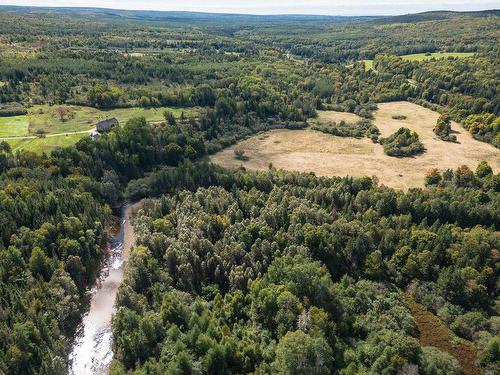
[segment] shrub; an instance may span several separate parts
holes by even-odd
[[[393,114],[392,119],[399,120],[403,120],[407,119],[407,116],[403,115],[394,115]]]
[[[401,127],[397,132],[386,138],[380,139],[380,143],[383,145],[385,153],[390,156],[401,157],[409,156],[421,153],[425,150],[423,144],[419,141],[419,137],[417,133],[410,130],[410,129]]]
[[[236,149],[234,150],[235,158],[238,160],[243,160],[241,161],[248,160],[248,158],[245,154],[245,151],[241,149]]]
[[[498,117],[494,114],[486,113],[481,115],[477,114],[471,115],[464,120],[463,125],[476,139],[493,144],[495,147],[500,148],[500,117]]]
[[[433,130],[433,131],[441,140],[445,141],[449,141],[456,142],[456,136],[451,134],[451,120],[449,116],[445,114],[442,114],[438,119],[436,125]]]
[[[437,185],[441,182],[441,175],[438,169],[434,168],[427,172],[426,176],[425,177],[425,184],[426,186]]]
[[[164,113],[163,114],[166,121],[169,125],[175,125],[176,123],[176,119],[174,115],[171,111],[164,111]]]
[[[487,176],[492,175],[493,172],[491,166],[485,161],[481,161],[478,166],[476,170],[476,176],[480,178],[483,178]]]

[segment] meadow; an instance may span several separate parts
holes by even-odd
[[[164,107],[152,108],[141,108],[137,107],[103,110],[91,107],[66,105],[59,105],[53,106],[43,105],[41,106],[35,106],[30,109],[28,114],[29,122],[29,133],[34,134],[37,130],[42,129],[48,134],[64,133],[81,131],[93,129],[99,121],[109,118],[116,117],[120,123],[124,123],[134,117],[145,117],[147,121],[159,121],[163,120],[163,112],[170,111],[178,118],[183,111],[187,116],[194,112],[190,109],[185,109]]]
[[[500,170],[500,151],[491,145],[473,139],[471,135],[457,123],[452,123],[452,128],[458,138],[456,143],[442,141],[436,137],[432,130],[439,116],[436,112],[409,102],[392,102],[379,104],[375,116],[374,124],[379,128],[382,137],[388,136],[401,127],[406,127],[417,132],[426,149],[423,154],[408,158],[395,158],[384,154],[382,146],[366,138],[359,139],[329,135],[308,129],[304,130],[275,130],[254,136],[211,157],[212,162],[230,168],[244,167],[259,170],[266,170],[271,162],[275,168],[303,172],[313,172],[321,176],[338,176],[349,175],[358,177],[376,175],[382,185],[405,190],[411,187],[423,187],[425,173],[432,168],[447,169],[455,169],[463,164],[473,168],[482,160],[488,161],[496,172]],[[337,119],[352,117],[352,114],[342,115],[329,111],[325,113],[319,112],[319,119]],[[236,149],[244,151],[247,160],[236,160],[234,153]],[[402,120],[392,119],[397,115],[407,116]]]
[[[419,61],[417,62],[425,61],[433,59],[444,59],[452,57],[453,58],[465,58],[474,56],[474,53],[468,52],[436,52],[434,53],[423,53],[402,55],[398,56],[401,58],[408,61]],[[362,60],[365,64],[365,69],[366,71],[374,69],[374,60],[366,59],[367,60]]]
[[[145,117],[148,122],[160,121],[164,119],[164,112],[169,111],[179,118],[183,112],[186,116],[192,116],[196,110],[192,108],[175,108],[171,107],[143,108],[138,107],[103,110],[91,107],[70,105],[37,105],[30,108],[27,115],[4,117],[0,117],[0,137],[7,141],[15,151],[24,150],[38,153],[49,152],[59,147],[64,147],[72,145],[92,131],[98,122],[105,119],[115,117],[123,124],[133,117]],[[47,136],[43,138],[34,137],[37,132],[43,132]],[[10,137],[31,137],[24,139],[7,139]]]
[[[28,135],[29,130],[28,129],[29,125],[29,121],[27,115],[20,115],[22,116],[0,117],[0,137],[19,136],[23,136]]]
[[[88,136],[88,134],[82,133],[75,134],[69,134],[65,135],[49,136],[42,138],[18,139],[8,140],[7,142],[11,147],[13,151],[25,151],[37,153],[37,154],[46,153],[48,154],[55,149],[70,146],[74,144],[84,137]]]

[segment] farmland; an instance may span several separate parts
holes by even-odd
[[[74,134],[61,135],[53,136],[49,136],[42,138],[18,139],[8,141],[13,151],[26,151],[33,152],[38,154],[45,153],[49,153],[57,148],[67,147],[73,145],[88,134],[82,133],[78,133]]]
[[[164,120],[164,112],[169,111],[179,118],[183,112],[185,116],[191,116],[196,113],[196,109],[190,108],[174,108],[170,107],[148,108],[140,108],[136,107],[102,110],[90,107],[69,105],[37,105],[30,108],[27,115],[0,117],[0,138],[5,138],[14,150],[26,150],[38,153],[49,152],[58,147],[71,146],[93,129],[98,122],[107,118],[116,117],[122,125],[132,117],[145,117],[148,122]],[[31,138],[38,132],[42,132],[48,136],[44,138]],[[10,137],[31,137],[28,139],[7,139]]]
[[[22,116],[0,117],[0,137],[19,136],[23,136],[28,135],[29,131],[29,123],[28,119],[26,115],[20,115]]]
[[[274,167],[289,170],[305,172],[310,171],[322,176],[336,176],[349,175],[356,176],[373,175],[377,176],[381,184],[396,188],[404,189],[423,186],[425,172],[434,167],[455,169],[463,164],[473,168],[482,160],[487,160],[497,172],[500,168],[500,151],[492,146],[473,139],[471,135],[458,124],[453,123],[452,128],[456,132],[458,143],[446,142],[437,139],[432,131],[439,114],[430,110],[408,102],[379,103],[374,122],[381,132],[381,136],[388,136],[401,127],[407,127],[417,132],[426,148],[426,153],[410,158],[395,158],[385,155],[381,146],[372,142],[367,138],[359,139],[338,137],[309,130],[275,130],[252,137],[213,156],[211,161],[226,167],[235,168],[241,165],[251,169],[266,170],[271,162]],[[333,113],[320,113],[319,118],[340,119],[346,116],[353,119],[352,114],[343,116]],[[234,149],[243,149],[248,160],[241,161],[234,158]],[[391,118],[398,115],[407,116],[403,121]]]
[[[420,53],[416,54],[400,55],[399,57],[407,61],[415,61],[419,62],[434,59],[459,58],[458,59],[470,57],[474,56],[474,53],[466,52],[436,52],[434,53]],[[368,60],[362,60],[365,64],[365,70],[374,70],[374,60],[366,59]]]

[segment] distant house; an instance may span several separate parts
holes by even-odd
[[[119,121],[115,118],[110,118],[112,119],[108,119],[98,122],[96,126],[96,130],[100,133],[108,132],[114,127],[119,125]]]

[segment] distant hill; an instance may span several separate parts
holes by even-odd
[[[494,9],[495,10],[490,10],[467,12],[441,11],[432,11],[420,13],[386,17],[378,18],[371,22],[379,24],[400,23],[410,23],[441,20],[449,19],[466,16],[469,17],[485,17],[494,15],[495,16],[500,16],[500,10]]]
[[[315,15],[286,14],[282,15],[256,15],[224,13],[187,12],[179,11],[155,11],[133,10],[126,10],[99,8],[57,7],[33,7],[0,5],[0,11],[21,13],[28,14],[53,14],[76,15],[99,18],[100,17],[147,21],[191,21],[204,22],[225,21],[246,22],[250,23],[255,22],[295,22],[299,21],[328,22],[337,22],[357,20],[367,20],[377,18],[370,16],[363,17],[359,16],[337,16]]]
[[[290,14],[278,15],[256,15],[244,14],[168,11],[126,10],[101,8],[69,7],[42,7],[22,6],[0,5],[0,12],[11,12],[38,15],[62,15],[123,20],[131,20],[151,22],[183,22],[188,21],[200,23],[211,23],[220,22],[240,24],[278,23],[282,24],[298,22],[309,23],[317,22],[324,23],[335,22],[369,21],[375,24],[410,23],[450,19],[463,16],[474,17],[500,16],[500,9],[469,12],[439,11],[433,11],[414,14],[409,14],[394,16],[338,16]]]

